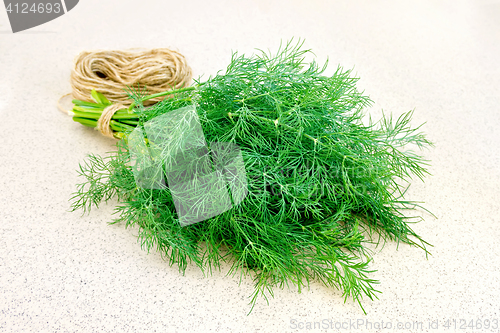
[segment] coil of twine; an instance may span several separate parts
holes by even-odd
[[[126,107],[132,103],[125,91],[127,87],[143,91],[148,95],[189,86],[192,78],[192,70],[187,64],[185,57],[178,52],[165,48],[157,48],[148,50],[131,50],[125,51],[121,50],[85,51],[80,53],[75,59],[75,64],[71,74],[72,95],[74,99],[92,102],[91,95],[92,88],[105,95],[108,100],[115,103],[104,110],[98,122],[98,128],[104,136],[113,137],[112,132],[109,126],[109,121],[115,112]],[[146,101],[144,105],[150,105],[162,100],[167,97],[163,96]],[[59,105],[60,110],[65,112]]]
[[[112,102],[119,102],[125,105],[132,103],[123,89],[127,87],[146,88],[147,94],[153,94],[190,85],[192,72],[183,55],[175,51],[165,48],[158,48],[141,51],[108,51],[82,52],[75,58],[75,65],[71,75],[72,94],[73,98],[86,101],[92,101],[90,97],[91,90],[94,89],[103,94]],[[164,96],[147,101],[152,104],[162,100]]]

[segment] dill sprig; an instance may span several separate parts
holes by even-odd
[[[288,42],[274,54],[261,51],[249,57],[234,52],[227,70],[205,81],[197,80],[192,87],[165,92],[170,97],[146,109],[141,103],[153,96],[145,96],[139,91],[128,91],[135,103],[121,113],[132,115],[135,123],[127,124],[132,128],[121,128],[117,151],[105,157],[92,155],[79,167],[83,179],[72,199],[72,208],[87,210],[115,196],[121,201],[116,210],[118,216],[113,223],[124,222],[126,226],[138,226],[141,245],[147,250],[156,249],[183,272],[189,263],[194,263],[204,270],[220,269],[222,261],[232,264],[228,274],[254,277],[255,289],[250,302],[253,308],[258,296],[273,296],[273,287],[295,286],[300,290],[314,280],[343,291],[345,299],[351,298],[361,304],[362,297],[377,298],[376,280],[369,278],[371,255],[363,243],[392,240],[420,247],[427,253],[427,243],[411,229],[410,224],[419,221],[420,217],[406,216],[403,211],[420,207],[416,202],[405,200],[404,195],[410,181],[414,176],[423,179],[427,173],[428,161],[410,148],[424,148],[432,145],[419,130],[410,126],[412,112],[405,113],[395,120],[385,115],[377,122],[363,123],[364,109],[373,102],[355,88],[358,79],[339,66],[332,76],[324,76],[325,67],[304,59],[311,51],[302,49],[303,41],[296,44]],[[236,144],[241,150],[247,176],[248,194],[240,204],[221,214],[198,223],[181,227],[169,189],[145,189],[136,185],[131,167],[127,135],[134,126],[140,126],[158,116],[189,105],[195,105],[207,142],[228,142]]]

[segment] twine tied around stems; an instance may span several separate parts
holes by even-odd
[[[104,109],[100,117],[97,122],[97,126],[96,128],[100,131],[102,135],[112,138],[114,138],[113,132],[110,126],[110,123],[113,116],[116,111],[126,108],[123,104],[119,103],[115,103],[108,106]]]
[[[126,51],[118,50],[88,51],[81,52],[75,59],[75,64],[71,74],[72,93],[62,96],[58,103],[58,107],[62,112],[71,114],[60,105],[61,100],[68,95],[72,95],[73,99],[89,102],[96,102],[90,97],[93,89],[103,94],[113,105],[106,107],[98,121],[98,128],[104,136],[113,137],[113,132],[109,125],[115,112],[133,103],[124,89],[136,89],[145,94],[150,95],[170,90],[189,86],[192,78],[192,70],[187,64],[185,57],[178,52],[165,48],[157,48],[146,50],[130,50]],[[151,105],[164,99],[169,95],[153,98],[145,101],[144,105]]]

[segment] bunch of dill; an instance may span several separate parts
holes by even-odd
[[[183,271],[190,262],[210,271],[224,261],[232,264],[229,274],[254,277],[255,289],[251,299],[252,309],[258,296],[274,295],[272,288],[294,285],[300,290],[314,279],[343,291],[345,298],[351,297],[360,304],[364,294],[372,300],[378,291],[373,287],[378,282],[369,277],[371,256],[363,244],[374,239],[393,240],[424,248],[427,243],[408,226],[421,218],[404,216],[402,210],[415,208],[418,204],[403,199],[407,183],[413,175],[422,179],[426,173],[427,161],[410,149],[411,145],[421,148],[432,145],[418,129],[410,127],[411,111],[394,120],[385,116],[376,123],[363,124],[364,110],[372,102],[355,88],[356,78],[339,66],[332,76],[323,76],[326,66],[305,62],[305,57],[310,51],[289,42],[274,55],[263,52],[249,57],[234,53],[226,71],[204,81],[196,80],[194,86],[164,93],[172,97],[145,109],[141,103],[152,96],[142,96],[138,91],[130,94],[134,102],[129,111],[136,119],[139,127],[159,116],[186,106],[195,105],[207,142],[225,142],[237,144],[241,151],[247,176],[248,193],[241,203],[221,214],[188,226],[180,225],[170,189],[145,189],[136,184],[130,161],[127,133],[118,143],[117,151],[106,157],[91,155],[80,167],[80,174],[85,178],[72,199],[72,208],[85,210],[117,195],[121,203],[115,208],[118,216],[113,223],[122,222],[139,227],[141,244],[147,249],[155,248]]]

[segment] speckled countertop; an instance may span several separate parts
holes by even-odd
[[[346,1],[260,1],[110,1],[84,0],[64,16],[20,34],[11,34],[6,12],[1,7],[0,12],[0,332],[256,332],[337,331],[386,332],[381,326],[413,332],[454,332],[453,321],[461,332],[498,331],[484,329],[486,320],[500,321],[500,63],[500,1],[491,1]],[[113,202],[84,216],[68,212],[68,201],[78,181],[76,169],[87,153],[104,153],[113,149],[113,141],[74,122],[56,109],[57,98],[70,91],[69,76],[74,56],[83,50],[141,47],[170,47],[185,54],[196,75],[213,75],[228,64],[232,49],[250,53],[255,48],[276,50],[280,42],[294,36],[305,38],[305,46],[312,49],[322,63],[328,56],[332,70],[340,63],[360,76],[359,86],[377,103],[369,110],[376,117],[382,110],[398,114],[415,108],[414,124],[426,123],[423,128],[437,147],[423,153],[432,160],[431,177],[424,183],[415,180],[408,194],[411,199],[422,201],[438,218],[423,213],[426,220],[413,228],[434,246],[428,259],[420,249],[389,243],[377,252],[371,267],[378,270],[372,277],[380,280],[380,300],[364,302],[367,316],[351,300],[344,303],[340,293],[314,282],[309,291],[276,290],[268,306],[261,298],[252,314],[247,316],[253,281],[227,277],[221,272],[205,278],[197,268],[189,267],[184,276],[161,259],[158,253],[145,253],[137,242],[136,231],[120,225],[107,225],[113,211]],[[461,320],[467,320],[466,329],[460,330]]]

